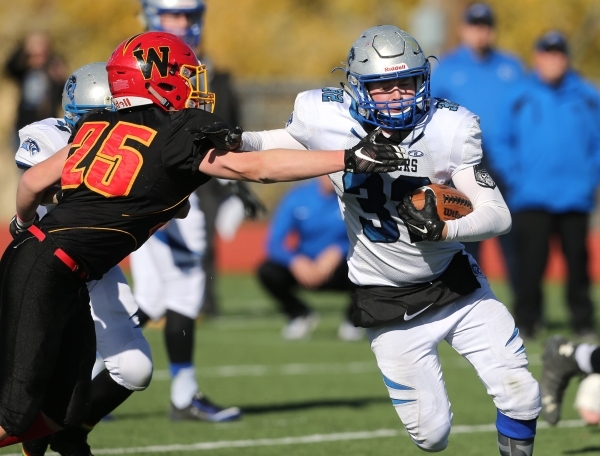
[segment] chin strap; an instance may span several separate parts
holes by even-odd
[[[162,96],[148,83],[146,85],[148,92],[158,99],[162,106],[169,110],[175,110],[172,105],[167,99]]]

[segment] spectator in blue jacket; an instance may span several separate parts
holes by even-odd
[[[517,58],[494,47],[495,37],[495,17],[491,8],[486,3],[473,3],[465,9],[460,30],[460,45],[440,59],[440,64],[432,74],[431,87],[433,96],[450,100],[466,107],[480,117],[484,158],[483,168],[488,170],[505,195],[507,187],[498,173],[493,147],[504,132],[498,126],[499,116],[505,106],[506,94],[523,75],[523,66]],[[516,281],[515,270],[515,256],[510,233],[499,238],[507,267],[510,283],[513,288]],[[465,243],[466,250],[478,260],[480,242]]]
[[[568,43],[564,35],[556,30],[545,34],[536,42],[533,62],[534,70],[530,76],[522,81],[510,98],[510,105],[504,120],[498,126],[505,133],[497,151],[502,175],[508,184],[507,201],[513,215],[513,231],[518,254],[517,273],[519,280],[515,304],[515,318],[523,336],[533,336],[543,323],[541,284],[548,257],[550,237],[558,235],[567,264],[568,278],[566,294],[573,330],[582,337],[594,334],[594,318],[588,271],[588,252],[586,243],[589,218],[595,203],[594,199],[600,176],[600,97],[598,90],[570,68]]]
[[[345,340],[356,340],[363,337],[364,331],[350,323],[351,313],[350,293],[354,287],[349,279],[346,258],[349,247],[349,242],[334,188],[328,176],[323,176],[295,187],[284,196],[273,217],[270,227],[267,244],[267,260],[259,267],[258,275],[263,285],[289,319],[282,332],[284,338],[290,340],[306,338],[314,329],[318,322],[318,315],[298,295],[299,289],[320,290],[339,290],[348,292],[349,302],[344,320],[338,329],[338,335]],[[289,241],[293,235],[294,242]]]

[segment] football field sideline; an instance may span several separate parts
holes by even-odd
[[[346,441],[385,438],[401,436],[407,436],[406,430],[380,429],[372,431],[364,431],[324,434],[314,434],[302,436],[267,439],[225,440],[210,442],[200,442],[192,444],[176,444],[160,446],[156,445],[141,447],[94,449],[94,455],[101,455],[147,454],[165,452],[182,452],[215,450],[219,449],[287,445],[299,445],[339,441]],[[486,424],[484,425],[457,425],[452,427],[451,435],[490,432],[496,432],[496,424]],[[581,420],[568,420],[559,423],[557,427],[567,428],[582,427],[586,424]],[[548,423],[541,421],[537,424],[538,430],[552,428]],[[22,456],[22,453],[13,453],[4,456]],[[56,453],[49,451],[51,455]]]

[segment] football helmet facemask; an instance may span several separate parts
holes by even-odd
[[[147,30],[150,31],[163,31],[168,32],[180,37],[189,45],[194,48],[198,45],[200,40],[203,26],[203,18],[205,10],[205,5],[203,1],[197,0],[142,0],[142,19]],[[187,27],[181,30],[169,29],[164,28],[161,22],[161,14],[185,14],[187,21]]]
[[[115,109],[112,103],[112,97],[109,88],[106,66],[106,62],[95,62],[81,67],[71,74],[67,80],[63,89],[62,98],[62,105],[64,112],[64,119],[69,125],[74,126],[82,115],[89,111],[97,109],[105,109],[111,111]]]
[[[176,36],[165,32],[146,32],[134,36],[126,40],[117,47],[107,62],[108,80],[116,109],[125,109],[140,105],[155,104],[167,111],[181,110],[187,108],[198,108],[213,112],[216,96],[208,90],[207,72],[205,66],[199,62],[190,46]]]
[[[389,130],[404,130],[412,128],[426,115],[430,107],[430,65],[419,44],[412,36],[395,26],[381,25],[365,30],[351,47],[344,68],[349,85],[344,87],[353,99],[351,111],[358,120]],[[414,77],[416,89],[415,96],[408,99],[379,102],[374,102],[366,86],[371,82],[391,80]]]

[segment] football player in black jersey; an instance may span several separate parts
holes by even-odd
[[[17,212],[10,229],[17,236],[5,251],[0,264],[0,447],[49,434],[67,425],[78,425],[83,421],[89,401],[91,371],[95,356],[94,327],[89,308],[86,281],[97,279],[145,242],[154,231],[185,209],[188,196],[199,186],[214,177],[267,183],[302,179],[344,170],[348,172],[389,172],[397,169],[404,159],[397,146],[374,144],[375,131],[351,149],[334,151],[296,151],[276,149],[270,151],[235,153],[240,141],[241,129],[232,129],[211,113],[216,98],[207,89],[205,68],[196,58],[192,49],[179,38],[164,32],[147,32],[129,38],[117,47],[107,63],[110,87],[118,112],[91,111],[78,122],[69,146],[24,173],[17,192]],[[35,212],[47,188],[61,180],[62,195],[56,207],[40,221],[36,221]]]

